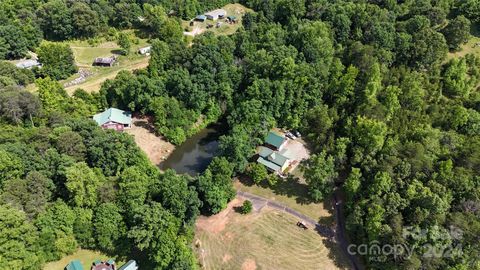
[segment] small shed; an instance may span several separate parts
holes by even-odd
[[[195,21],[198,21],[203,22],[208,18],[204,15],[199,15],[195,17]]]
[[[121,266],[118,270],[138,270],[138,266],[135,260],[131,260],[129,261],[125,264]]]
[[[132,119],[131,116],[131,112],[121,110],[114,108],[110,108],[99,114],[94,115],[93,118],[97,123],[100,126],[105,129],[114,129],[118,131],[122,131],[125,129],[131,128]]]
[[[141,54],[144,55],[149,54],[151,50],[151,46],[148,46],[146,47],[141,48],[137,51]]]
[[[265,144],[273,149],[278,151],[281,150],[284,145],[285,141],[286,143],[286,138],[282,135],[272,131],[270,131],[265,141]]]
[[[212,20],[216,20],[221,19],[225,17],[227,13],[224,9],[217,9],[212,11],[211,11],[205,14],[207,18],[207,19]]]
[[[65,268],[65,270],[83,270],[83,267],[80,261],[78,260],[72,260]]]
[[[98,66],[105,66],[109,67],[114,66],[112,65],[116,62],[116,58],[115,56],[112,56],[108,57],[98,57],[94,59],[93,65]]]
[[[227,21],[232,22],[236,22],[236,17],[234,16],[228,16],[227,19]]]
[[[30,59],[26,60],[23,60],[17,63],[16,62],[16,67],[23,69],[30,69],[36,67],[41,67],[41,63],[38,60],[34,59]]]

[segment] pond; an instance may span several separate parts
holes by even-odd
[[[212,124],[189,138],[182,144],[176,148],[168,158],[163,162],[158,165],[161,170],[174,169],[177,173],[181,174],[185,173],[194,176],[199,173],[202,173],[207,167],[213,158],[218,154],[219,146],[219,137],[224,134],[224,128],[222,124]]]

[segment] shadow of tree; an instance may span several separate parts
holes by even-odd
[[[124,54],[123,50],[119,49],[114,49],[110,51],[110,53],[118,55],[124,55]]]

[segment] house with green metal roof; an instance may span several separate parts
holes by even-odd
[[[270,171],[280,173],[284,172],[288,167],[290,164],[290,159],[287,157],[278,152],[266,147],[260,146],[259,149],[258,157],[257,162],[265,166]]]
[[[273,131],[270,131],[267,136],[265,142],[266,145],[278,151],[282,149],[283,146],[286,141],[286,138],[282,135]]]
[[[78,260],[74,260],[70,262],[65,268],[65,270],[83,270],[83,267],[80,261]]]
[[[93,118],[97,123],[100,126],[105,129],[114,129],[118,131],[122,131],[125,129],[131,128],[132,121],[132,117],[130,112],[125,111],[114,108],[110,108],[99,114],[94,115]]]

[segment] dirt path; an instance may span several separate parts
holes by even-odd
[[[84,90],[88,92],[97,92],[100,88],[102,83],[108,79],[114,79],[120,71],[125,70],[130,71],[138,69],[146,68],[149,63],[148,58],[146,58],[143,61],[129,65],[127,65],[103,76],[99,76],[98,78],[93,78],[96,75],[91,76],[92,78],[80,84],[71,86],[65,88],[67,92],[71,94],[75,90],[78,88],[82,88]],[[89,65],[85,67],[90,67]]]
[[[146,119],[133,118],[133,124],[131,129],[126,130],[127,133],[133,135],[136,143],[146,154],[149,159],[156,165],[160,164],[163,161],[172,153],[175,147],[174,145],[168,142],[162,137],[157,136],[154,132],[154,129],[150,125]]]
[[[184,32],[184,35],[190,36],[194,36],[193,37],[202,33],[206,30],[199,27],[195,27],[191,32]]]

